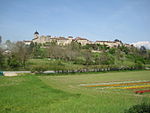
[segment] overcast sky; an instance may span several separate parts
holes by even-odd
[[[110,40],[119,39],[126,43],[130,43],[140,41],[150,41],[150,0],[0,0],[0,34],[5,40],[9,39],[14,41],[21,40],[32,40],[33,34],[36,30],[42,35],[61,36],[66,36],[64,37],[71,36],[75,37],[79,36],[82,37],[87,38],[94,41],[99,40]]]

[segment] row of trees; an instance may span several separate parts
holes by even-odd
[[[135,63],[139,62],[143,64],[149,63],[150,55],[150,51],[146,50],[147,49],[143,46],[139,49],[132,46],[129,48],[124,46],[120,46],[115,48],[110,48],[105,45],[101,45],[97,44],[98,45],[93,44],[89,44],[84,46],[82,46],[78,43],[74,42],[67,46],[59,46],[54,43],[49,43],[43,46],[41,44],[40,46],[37,44],[31,44],[33,45],[32,48],[34,55],[32,56],[36,57],[56,59],[61,59],[67,61],[72,61],[76,64],[91,65],[106,65],[117,64],[117,61],[123,62],[125,61],[129,61]],[[96,50],[98,52],[92,52],[92,50]]]
[[[33,58],[46,58],[57,59],[67,61],[72,61],[76,64],[89,65],[110,64],[114,64],[114,58],[109,54],[105,51],[103,52],[103,50],[99,52],[102,52],[102,53],[92,53],[91,50],[93,50],[94,45],[81,46],[79,43],[74,42],[69,45],[65,46],[61,46],[57,45],[54,43],[48,43],[43,46],[41,45],[31,43],[32,47],[31,45],[32,54]],[[99,48],[103,47],[99,45],[98,45]]]
[[[18,67],[25,68],[26,62],[28,59],[30,55],[29,54],[29,47],[26,46],[23,42],[19,42],[13,43],[9,41],[6,41],[5,45],[2,46],[4,46],[2,50],[2,48],[0,48],[0,68],[3,69],[17,69]]]
[[[5,46],[7,47],[5,48],[0,48],[0,68],[3,69],[8,69],[8,70],[12,69],[16,69],[20,68],[25,69],[26,67],[26,62],[30,59],[39,59],[47,58],[51,59],[62,60],[66,62],[70,61],[74,63],[74,64],[87,65],[87,66],[94,65],[117,65],[121,66],[128,65],[142,65],[148,63],[150,63],[150,51],[148,50],[143,46],[139,49],[134,47],[133,46],[129,48],[130,47],[121,46],[113,48],[110,48],[105,45],[101,45],[97,44],[98,45],[93,44],[89,44],[84,46],[82,46],[78,43],[74,42],[69,45],[65,46],[60,46],[58,45],[54,42],[43,44],[31,43],[30,45],[26,45],[22,42],[18,42],[14,43],[10,41],[6,41]],[[98,51],[96,52],[92,52],[93,50]]]

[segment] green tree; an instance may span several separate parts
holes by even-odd
[[[10,68],[15,68],[15,69],[20,67],[24,67],[25,69],[26,63],[27,59],[28,61],[29,55],[29,51],[28,53],[29,49],[28,46],[27,46],[22,42],[18,42],[14,43],[11,49],[11,53],[10,54],[5,56],[5,57],[9,57],[7,59],[7,63]]]
[[[3,51],[0,47],[0,69],[3,68],[4,68],[5,60],[5,58],[3,54]]]
[[[0,36],[0,45],[2,42],[2,36]]]
[[[15,54],[11,54],[13,55],[9,56],[7,62],[8,62],[8,66],[12,69],[14,69],[15,67],[15,69],[21,66],[21,65],[16,55]]]
[[[106,53],[102,53],[101,55],[100,53],[99,61],[100,59],[100,64],[105,65],[115,64],[114,63],[114,58],[108,54]]]
[[[142,55],[146,55],[147,51],[145,47],[146,46],[141,46],[140,49],[140,54]]]

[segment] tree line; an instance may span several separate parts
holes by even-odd
[[[146,64],[150,64],[150,50],[148,50],[143,46],[140,47],[142,48],[137,48],[133,46],[129,47],[121,46],[111,48],[106,45],[94,44],[88,44],[84,46],[76,42],[72,42],[71,44],[64,46],[57,45],[56,42],[54,42],[42,44],[33,43],[33,42],[29,45],[25,45],[24,42],[19,41],[17,42],[12,42],[8,40],[3,44],[7,47],[0,47],[0,69],[3,70],[16,70],[21,69],[26,70],[27,65],[26,64],[29,59],[41,59],[48,58],[52,60],[54,59],[66,62],[73,62],[73,64],[82,65],[89,67],[104,66],[131,67],[135,66],[137,67],[141,67],[145,65]],[[65,66],[64,69],[66,69],[67,70]]]

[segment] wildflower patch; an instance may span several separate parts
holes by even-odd
[[[80,84],[80,86],[85,87],[95,87],[99,89],[143,89],[150,88],[150,81],[144,80],[140,80],[138,81],[127,81],[117,82],[113,82],[99,83],[84,84]],[[139,94],[141,94],[146,92],[150,92],[150,90],[146,90],[142,91],[143,92]],[[134,91],[135,93],[137,92],[135,91]]]

